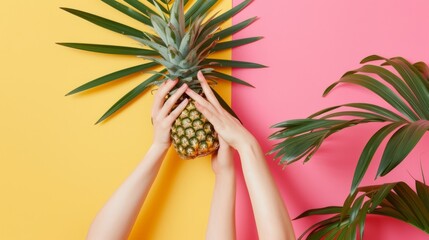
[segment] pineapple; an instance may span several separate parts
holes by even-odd
[[[196,108],[192,99],[181,113],[174,123],[171,129],[171,135],[173,146],[182,159],[190,159],[211,154],[217,150],[219,146],[219,142],[217,134],[214,129],[213,126]]]
[[[202,89],[197,77],[198,71],[202,71],[214,85],[219,78],[225,80],[251,86],[249,83],[229,75],[216,71],[217,68],[233,67],[246,68],[259,68],[265,66],[255,63],[208,58],[210,54],[257,41],[262,37],[257,37],[228,41],[220,41],[251,24],[256,18],[251,18],[221,31],[220,25],[247,6],[252,0],[247,0],[221,15],[213,14],[209,15],[212,8],[219,0],[195,0],[192,5],[188,0],[149,0],[145,3],[137,0],[125,0],[132,8],[113,0],[102,0],[111,6],[148,26],[152,31],[142,31],[108,19],[78,10],[67,8],[63,9],[86,20],[105,28],[128,36],[141,44],[143,48],[135,48],[119,46],[78,43],[58,43],[61,45],[82,50],[112,54],[134,55],[149,62],[140,65],[118,71],[89,82],[71,91],[68,95],[83,91],[118,79],[131,74],[144,71],[154,73],[151,77],[144,81],[117,102],[99,119],[98,123],[104,120],[123,107],[131,100],[151,86],[160,84],[171,79],[179,79],[178,83],[169,95],[173,94],[178,88],[184,84],[197,93],[202,94]],[[194,102],[191,99],[171,128],[171,138],[174,147],[182,159],[190,159],[211,154],[218,149],[219,145],[218,137],[212,125],[194,106]],[[216,96],[223,107],[232,114],[236,116],[232,110],[214,90]],[[163,65],[164,69],[156,71],[149,70]]]

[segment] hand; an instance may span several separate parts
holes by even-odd
[[[186,89],[186,94],[195,100],[195,105],[198,110],[211,122],[215,129],[221,137],[227,144],[238,150],[240,148],[248,144],[256,141],[253,136],[237,119],[232,116],[220,105],[211,89],[203,75],[200,70],[198,74],[198,79],[199,79],[204,93],[207,99],[205,99],[190,89]]]
[[[188,88],[186,84],[184,84],[172,95],[165,101],[167,95],[171,90],[177,83],[177,80],[168,80],[163,83],[159,88],[155,96],[154,102],[151,115],[154,128],[154,137],[153,144],[164,149],[168,149],[171,143],[170,134],[171,127],[173,123],[177,118],[186,106],[189,100],[185,98],[172,112],[171,110],[177,101],[180,97]]]
[[[219,175],[225,173],[234,173],[233,151],[233,149],[220,137],[219,136],[219,141],[220,145],[218,150],[217,153],[212,156],[212,167],[215,174],[215,175]]]

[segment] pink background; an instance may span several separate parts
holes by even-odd
[[[290,1],[256,0],[245,10],[233,19],[234,24],[256,15],[261,18],[247,29],[235,35],[234,39],[255,36],[265,36],[263,40],[252,45],[241,47],[233,51],[233,59],[237,60],[256,61],[269,66],[269,68],[252,70],[234,70],[234,75],[248,81],[257,88],[253,89],[233,84],[233,107],[248,129],[259,139],[266,152],[274,144],[266,139],[273,131],[269,126],[284,120],[299,118],[304,118],[322,108],[348,102],[363,102],[367,101],[385,105],[382,101],[365,90],[349,85],[342,85],[326,98],[321,97],[323,90],[347,71],[359,67],[359,61],[368,55],[377,54],[387,57],[402,56],[413,62],[420,61],[429,62],[429,34],[427,30],[429,23],[429,2],[425,0],[394,1],[390,0],[372,0],[350,1],[336,0],[314,1]],[[370,137],[381,125],[369,124],[344,131],[331,137],[308,164],[304,165],[300,162],[287,167],[284,171],[274,162],[268,159],[292,218],[308,209],[333,205],[341,205],[349,190],[354,169],[361,151]],[[424,137],[417,147],[400,166],[386,177],[373,181],[380,157],[380,150],[372,163],[363,183],[365,185],[384,182],[403,181],[413,184],[413,177],[421,180],[419,165],[421,160],[425,170],[429,168],[429,151],[424,148],[429,142],[429,135]],[[370,217],[367,221],[365,239],[413,240],[428,239],[428,235],[408,224],[382,217]],[[238,181],[237,214],[239,239],[253,240],[258,238],[246,189],[240,172]],[[316,217],[293,221],[297,237],[308,227],[317,221]],[[235,6],[243,0],[234,0]]]

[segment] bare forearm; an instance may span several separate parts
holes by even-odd
[[[234,169],[230,169],[230,170],[217,174],[211,207],[210,216],[206,236],[206,240],[215,240],[219,239],[230,240],[234,240],[236,236],[235,229],[235,193],[236,189]]]
[[[259,145],[256,140],[252,139],[249,144],[243,145],[239,150],[244,176],[251,200],[260,239],[284,239],[288,240],[295,239],[294,233],[290,218],[267,165],[265,157]]]
[[[159,170],[162,160],[166,153],[167,149],[164,147],[152,146],[138,166],[135,170],[116,191],[97,215],[91,226],[87,236],[87,240],[116,240],[127,239],[141,207]]]

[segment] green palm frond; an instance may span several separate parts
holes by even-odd
[[[142,65],[132,66],[103,76],[79,86],[66,95],[75,94],[138,73],[155,73],[124,96],[107,111],[97,122],[98,123],[110,117],[150,87],[168,78],[172,79],[177,78],[189,83],[191,87],[197,87],[195,79],[197,71],[202,70],[211,78],[233,82],[249,86],[253,86],[242,80],[215,70],[227,67],[238,68],[260,68],[265,66],[256,63],[209,58],[214,52],[220,52],[258,41],[262,37],[255,37],[233,40],[222,40],[254,23],[255,17],[221,30],[220,26],[238,13],[250,4],[253,0],[245,0],[231,9],[219,14],[212,12],[219,0],[197,0],[192,2],[185,0],[126,0],[122,1],[112,0],[101,0],[106,4],[141,24],[141,28],[137,28],[100,16],[80,10],[69,8],[61,8],[78,17],[103,28],[126,36],[138,42],[142,47],[132,47],[103,44],[60,42],[59,45],[81,50],[106,54],[117,54],[138,57],[146,61]],[[167,72],[153,71],[161,66],[166,67]],[[232,112],[231,108],[222,100],[223,105],[228,111]]]
[[[306,235],[308,240],[325,239],[350,240],[363,239],[364,233],[366,215],[380,215],[394,218],[412,225],[428,233],[429,233],[429,186],[419,181],[415,181],[416,191],[403,182],[389,183],[381,185],[363,187],[359,188],[357,192],[347,197],[343,206],[333,206],[309,210],[299,215],[296,219],[317,215],[330,215],[330,217],[315,224],[309,228],[301,235],[299,239],[303,239]]]
[[[375,55],[363,59],[361,63],[367,63],[372,61],[383,60],[381,66],[366,64],[358,69],[345,73],[339,81],[335,82],[326,89],[323,96],[328,95],[338,84],[347,83],[363,87],[377,95],[389,104],[393,110],[368,103],[351,103],[330,107],[313,114],[305,119],[288,120],[277,124],[272,127],[280,129],[269,137],[273,140],[281,140],[273,148],[270,153],[275,154],[275,158],[279,158],[281,164],[289,164],[302,159],[307,162],[317,151],[326,138],[343,129],[366,123],[375,122],[386,123],[369,140],[363,150],[357,164],[351,188],[351,194],[355,191],[364,176],[371,161],[376,151],[384,139],[389,138],[384,150],[378,170],[377,177],[386,175],[403,161],[429,129],[429,67],[423,62],[412,64],[400,56],[388,59]],[[391,67],[398,73],[392,72]],[[393,136],[388,137],[393,132]]]

